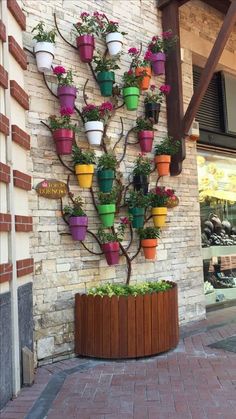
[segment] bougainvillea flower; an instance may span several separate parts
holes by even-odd
[[[66,69],[62,66],[57,66],[53,68],[53,73],[56,75],[60,74],[64,74],[66,73]]]

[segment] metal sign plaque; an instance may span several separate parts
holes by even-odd
[[[36,186],[36,191],[38,195],[49,199],[59,199],[63,197],[67,194],[68,189],[66,183],[59,181],[55,179],[45,179]]]

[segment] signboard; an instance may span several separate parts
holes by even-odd
[[[45,180],[39,183],[35,188],[38,195],[49,199],[59,199],[63,197],[67,194],[68,189],[66,183],[59,181],[55,179],[45,179]]]

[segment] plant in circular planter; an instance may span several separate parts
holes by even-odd
[[[140,51],[136,48],[129,48],[128,53],[132,59],[131,68],[135,68],[135,75],[138,76],[142,76],[142,78],[139,82],[139,86],[141,90],[147,90],[149,87],[151,76],[151,66],[150,62],[151,56],[152,55],[150,51],[146,51],[146,52],[143,59],[140,59]]]
[[[95,47],[95,43],[94,34],[99,34],[99,21],[98,16],[101,16],[97,11],[92,15],[86,12],[82,12],[80,16],[81,21],[80,21],[73,25],[75,29],[79,35],[76,39],[76,43],[79,53],[80,58],[82,62],[89,63],[92,61]]]
[[[34,27],[31,32],[36,32],[33,38],[37,41],[34,47],[34,52],[36,56],[36,60],[38,71],[43,72],[50,71],[52,64],[55,52],[55,44],[56,30],[54,29],[48,32],[44,30],[45,24],[43,21],[40,21],[39,24]]]
[[[148,46],[148,50],[152,52],[151,60],[152,64],[152,68],[154,75],[161,75],[165,74],[165,67],[166,55],[169,50],[176,44],[177,38],[178,37],[174,36],[171,30],[170,30],[163,32],[161,36],[154,36]]]
[[[70,108],[74,109],[77,88],[73,85],[73,77],[72,70],[65,71],[67,70],[62,66],[57,66],[53,68],[53,73],[56,75],[58,82],[57,94],[59,98],[61,108],[69,107]]]
[[[151,208],[151,213],[153,220],[154,226],[160,228],[165,226],[166,222],[167,211],[167,207],[168,199],[170,195],[169,189],[167,189],[164,187],[156,187],[154,191],[152,191],[149,195],[149,200]]]
[[[104,227],[112,227],[114,223],[114,220],[116,208],[116,201],[118,192],[117,188],[114,187],[111,191],[111,192],[107,193],[99,192],[98,195],[99,201],[99,205],[97,205],[99,215],[102,223]]]
[[[145,211],[149,204],[149,200],[148,196],[144,194],[142,190],[138,190],[140,191],[131,191],[126,199],[126,203],[129,209],[129,213],[131,214],[132,218],[132,227],[134,228],[138,228],[143,227],[144,223]]]
[[[105,97],[112,96],[112,93],[113,85],[115,82],[115,73],[111,70],[116,70],[120,68],[117,63],[120,59],[120,55],[116,55],[116,56],[111,58],[107,58],[107,56],[103,56],[98,50],[98,55],[94,56],[93,61],[96,65],[95,69],[94,70],[96,74],[97,72],[97,80],[100,87],[101,95]]]
[[[136,158],[135,165],[133,171],[133,185],[135,190],[137,191],[142,190],[143,194],[146,195],[148,194],[149,178],[152,169],[151,166],[151,159],[140,154],[137,159]]]
[[[97,175],[99,188],[101,192],[107,193],[111,191],[112,189],[113,183],[115,176],[115,171],[118,164],[117,160],[114,154],[112,153],[104,153],[98,158],[97,171]]]
[[[138,234],[141,241],[141,247],[143,248],[145,259],[149,259],[152,260],[156,258],[156,248],[158,244],[158,240],[157,240],[160,236],[160,232],[159,228],[155,227],[145,227],[147,228],[142,228],[138,229]]]
[[[140,93],[139,84],[143,77],[142,75],[138,76],[136,76],[134,71],[131,69],[123,74],[123,94],[124,100],[127,110],[136,110],[138,107]]]
[[[150,90],[145,96],[144,102],[145,106],[145,118],[146,118],[150,119],[153,123],[157,124],[159,119],[160,107],[162,102],[165,95],[169,94],[170,90],[171,89],[169,85],[161,85],[159,88],[159,92],[157,91],[157,87],[154,85],[150,85]]]
[[[153,123],[151,120],[142,119],[144,118],[140,117],[136,119],[136,125],[134,129],[134,131],[138,133],[138,137],[141,151],[145,153],[153,151],[152,150],[154,136],[154,132]]]
[[[101,142],[104,130],[104,123],[106,123],[112,112],[115,106],[110,102],[105,102],[98,106],[93,104],[89,104],[82,108],[82,115],[84,119],[85,123],[84,125],[89,144],[99,146]]]
[[[110,56],[113,56],[118,54],[121,52],[123,43],[123,36],[127,34],[124,32],[120,32],[119,27],[119,23],[115,21],[109,20],[105,14],[103,14],[103,18],[100,22],[100,29],[103,37],[105,37],[105,40]]]
[[[76,176],[77,176],[78,183],[81,188],[89,188],[93,185],[92,184],[94,169],[94,165],[96,161],[95,155],[94,151],[90,150],[82,151],[77,145],[73,145],[73,152],[72,156],[74,164]]]
[[[70,230],[73,240],[82,241],[84,240],[86,235],[88,223],[88,218],[82,208],[83,203],[81,197],[79,196],[75,198],[73,198],[73,206],[65,206],[63,210],[64,214],[69,216],[69,222]]]
[[[97,236],[101,244],[101,247],[105,255],[107,262],[108,265],[117,265],[119,262],[119,252],[120,248],[119,244],[123,239],[125,231],[126,226],[129,222],[127,218],[126,217],[121,219],[119,224],[115,231],[111,232],[106,232],[103,227],[99,229],[98,232]]]
[[[49,118],[49,126],[53,134],[53,138],[56,146],[56,151],[58,155],[67,155],[71,154],[72,150],[72,146],[74,139],[74,135],[78,130],[77,126],[71,122],[71,116],[73,113],[73,109],[69,108],[62,108],[60,111],[61,115],[59,118],[55,115],[51,115]]]
[[[173,141],[173,137],[167,135],[163,138],[162,138],[160,143],[155,146],[155,162],[159,176],[166,176],[170,174],[170,168],[171,156],[175,155],[178,151],[180,145],[180,141]]]

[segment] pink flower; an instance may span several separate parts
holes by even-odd
[[[73,114],[74,112],[74,110],[73,109],[69,107],[64,107],[66,108],[61,108],[60,112],[61,116],[69,116]]]
[[[159,39],[161,39],[157,36],[153,36],[152,38],[152,42],[155,42]]]
[[[127,73],[127,75],[133,75],[133,71],[130,69]]]
[[[92,104],[90,104],[82,108],[82,112],[85,113],[87,113],[97,108],[98,107]]]
[[[109,21],[110,24],[114,25],[118,25],[118,22],[116,21]]]
[[[66,73],[66,69],[62,66],[57,66],[53,68],[53,72],[55,75],[64,74]]]
[[[172,31],[170,30],[163,32],[162,35],[163,39],[170,39],[173,35]]]
[[[170,85],[161,85],[159,89],[161,93],[162,92],[163,94],[167,94],[166,95],[170,93],[171,87]]]
[[[82,20],[86,19],[89,15],[90,14],[86,12],[82,12],[80,16],[80,17]]]
[[[153,91],[157,88],[156,87],[153,83],[150,87],[150,90]]]
[[[107,111],[111,112],[112,111],[114,107],[112,103],[108,101],[103,103],[102,103],[100,107],[100,111],[102,112]]]
[[[121,217],[120,220],[121,223],[127,225],[129,224],[129,220],[128,217]]]
[[[149,50],[147,50],[144,56],[144,60],[149,61],[150,61],[152,56],[152,52]]]
[[[128,54],[132,55],[136,55],[139,54],[139,50],[136,48],[131,48],[128,50]]]

